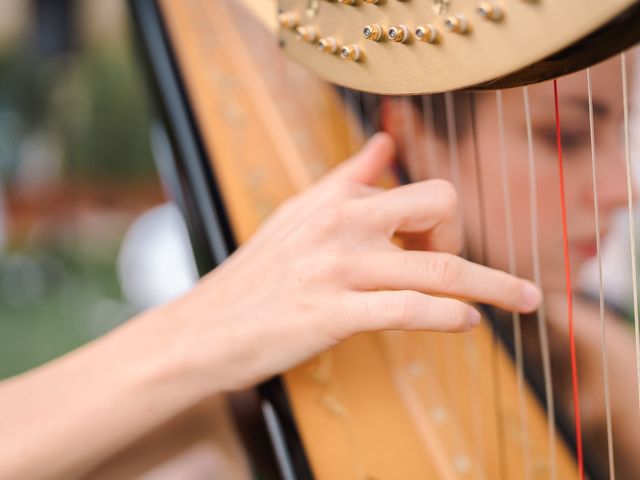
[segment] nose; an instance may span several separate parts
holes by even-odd
[[[626,156],[623,148],[611,145],[606,151],[602,153],[598,159],[597,178],[597,185],[600,210],[605,214],[626,205],[628,201],[628,194]],[[636,200],[638,195],[638,187],[632,177],[631,182],[631,192],[634,200]]]

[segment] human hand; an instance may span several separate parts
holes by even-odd
[[[393,161],[395,147],[388,135],[378,134],[358,153],[309,190],[287,201],[256,234],[221,266],[206,276],[192,292],[174,304],[181,324],[174,339],[184,350],[181,357],[186,358],[209,378],[217,377],[223,389],[236,389],[255,383],[295,365],[359,332],[393,329],[464,332],[481,322],[478,310],[462,301],[490,303],[505,309],[529,312],[538,306],[541,294],[533,284],[502,272],[472,263],[457,256],[462,244],[455,189],[447,181],[431,180],[387,190],[374,187]],[[423,235],[429,251],[407,251],[391,242],[395,234]],[[214,374],[209,367],[216,364],[225,366]]]

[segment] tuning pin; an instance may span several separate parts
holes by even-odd
[[[354,5],[356,4],[356,0],[338,0],[338,4],[339,3],[347,5]]]
[[[487,20],[498,21],[502,19],[503,13],[502,9],[492,1],[480,1],[476,8],[476,12],[477,16],[483,19]]]
[[[375,4],[379,3],[379,0],[363,0],[364,3],[371,4]]]
[[[277,19],[278,23],[281,28],[290,29],[295,29],[299,24],[299,17],[297,13],[293,12],[283,12],[278,14]]]
[[[459,14],[457,15],[451,15],[447,17],[444,22],[444,27],[446,31],[450,32],[463,34],[469,32],[469,23],[464,15]]]
[[[376,42],[381,40],[383,35],[383,30],[381,26],[377,24],[371,24],[373,25],[368,25],[364,27],[363,32],[363,37],[368,40],[376,41]]]
[[[414,35],[417,40],[429,43],[436,43],[439,37],[437,28],[430,24],[423,26],[417,26]]]
[[[311,26],[300,26],[296,28],[296,38],[301,41],[312,43],[316,41],[318,36],[315,28]]]
[[[327,37],[321,38],[318,42],[318,48],[320,51],[335,54],[338,50],[338,44],[337,40],[333,37]]]
[[[387,35],[389,39],[395,42],[401,43],[405,43],[409,38],[409,32],[408,28],[404,25],[398,25],[393,27],[389,28]]]
[[[340,55],[342,59],[356,61],[360,60],[361,56],[361,51],[357,45],[350,45],[348,46],[343,46],[340,51]]]

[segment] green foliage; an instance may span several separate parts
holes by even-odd
[[[143,89],[139,71],[133,60],[129,44],[123,46],[95,48],[82,54],[82,59],[70,73],[67,86],[60,89],[60,97],[55,99],[53,110],[66,140],[68,160],[72,175],[91,176],[104,176],[120,179],[133,179],[149,176],[153,171],[149,143],[149,117],[146,93]]]
[[[136,179],[153,175],[154,170],[148,141],[149,111],[146,91],[130,43],[123,42],[114,44],[96,44],[76,54],[52,58],[41,57],[28,47],[18,43],[0,55],[0,139],[5,139],[5,144],[0,149],[0,169],[12,171],[7,165],[18,161],[16,152],[21,139],[34,132],[45,131],[58,139],[61,146],[66,173],[72,176],[84,178]]]
[[[39,56],[26,41],[14,43],[0,53],[0,181],[11,182],[21,159],[21,147],[31,136],[44,133],[60,147],[64,177],[78,183],[95,184],[105,180],[114,185],[145,180],[156,176],[149,147],[149,117],[146,89],[130,43],[125,41],[90,45],[84,50],[61,57],[49,58]],[[37,245],[25,231],[20,238],[25,244],[13,243],[11,252],[0,253],[0,378],[16,374],[52,359],[108,331],[134,313],[122,298],[115,268],[118,237],[114,234],[113,245],[102,245],[100,254],[89,254],[71,221],[60,235],[40,235]]]
[[[25,371],[55,358],[105,333],[134,313],[130,307],[121,300],[121,293],[113,262],[81,257],[75,252],[43,251],[13,254],[0,259],[0,350],[2,354],[0,365],[0,379]]]

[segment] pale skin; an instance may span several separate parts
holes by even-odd
[[[529,86],[536,173],[539,254],[552,357],[557,405],[570,417],[574,414],[568,352],[569,346],[562,237],[553,90],[551,83]],[[508,271],[507,238],[498,133],[497,104],[495,92],[475,93],[475,103],[479,161],[482,169],[482,189],[485,214],[481,216],[478,206],[479,183],[475,171],[472,133],[468,131],[457,139],[460,161],[460,205],[467,233],[469,258],[480,258],[483,239],[479,228],[482,222],[487,238],[487,264]],[[568,227],[569,251],[574,282],[582,265],[596,254],[596,238],[586,71],[559,78],[560,105]],[[601,238],[605,241],[614,213],[627,205],[625,157],[622,130],[623,113],[620,58],[616,57],[591,69]],[[640,425],[633,330],[611,309],[605,311],[610,380],[614,446],[618,478],[635,478],[640,468],[637,446],[640,441]],[[603,456],[600,460],[606,470],[606,426],[599,305],[574,294],[574,313],[584,445]],[[504,90],[503,96],[509,187],[516,269],[518,274],[533,279],[529,187],[528,143],[522,90]],[[421,178],[432,176],[452,178],[447,139],[434,136],[415,110],[409,119],[405,106],[387,102],[382,108],[382,124],[398,141],[399,149],[410,162],[432,168],[423,168]],[[523,323],[525,347],[537,342],[535,321]],[[431,141],[436,161],[428,161],[426,147]],[[630,269],[619,273],[630,279]],[[628,70],[633,71],[630,56]],[[410,168],[413,172],[420,172],[420,168]]]
[[[532,283],[457,257],[461,245],[460,222],[455,191],[447,181],[432,180],[384,191],[373,186],[393,162],[395,145],[388,135],[378,134],[360,152],[311,189],[284,204],[247,244],[199,283],[190,293],[171,303],[139,315],[106,336],[37,369],[0,383],[0,438],[4,439],[0,457],[0,479],[74,478],[81,475],[123,447],[209,397],[253,385],[294,366],[358,332],[391,329],[463,332],[475,327],[481,319],[477,310],[466,302],[490,303],[511,311],[530,312],[538,306],[542,295]],[[392,236],[420,235],[428,251],[406,251],[392,242]]]

